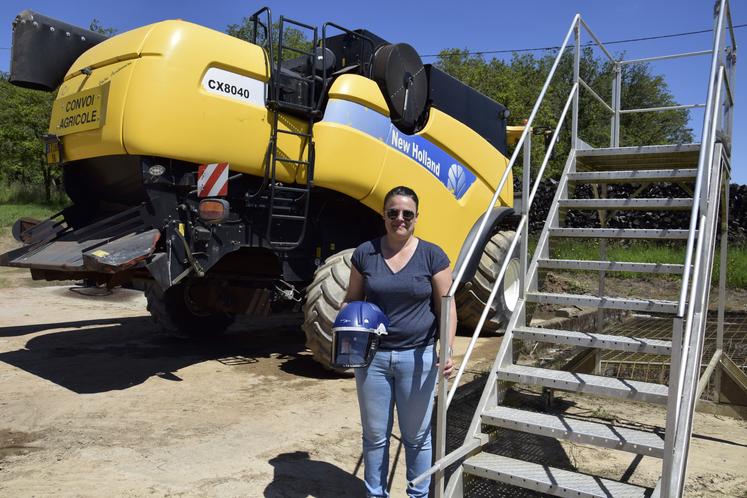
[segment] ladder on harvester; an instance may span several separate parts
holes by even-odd
[[[272,76],[269,82],[267,104],[272,113],[271,130],[266,157],[265,181],[262,188],[262,197],[268,212],[266,239],[273,249],[290,252],[301,244],[305,235],[309,211],[314,169],[314,152],[313,125],[319,113],[317,87],[320,83],[316,73],[318,59],[316,51],[318,29],[314,27],[281,16],[278,24],[277,55],[273,57],[272,19],[270,9],[266,7],[249,17],[253,23],[253,43],[257,44],[257,40],[260,26],[264,29]],[[283,44],[286,27],[297,31],[304,30],[313,34],[310,51]],[[305,168],[305,182],[301,185],[285,185],[277,180],[278,164],[294,169]],[[279,150],[278,135],[290,135],[300,138],[302,151],[300,158],[289,158]],[[284,128],[278,127],[282,112],[305,118],[307,122],[305,129],[293,129],[293,125],[289,120]],[[295,53],[304,69],[303,73],[286,68],[285,52]],[[266,13],[267,25],[263,24],[258,20],[261,13]],[[284,91],[289,85],[297,90],[291,93]]]
[[[446,454],[447,410],[507,267],[505,261],[451,390],[444,381],[439,385],[437,417],[436,461],[433,467],[414,481],[435,475],[436,497],[469,497],[465,482],[479,478],[559,496],[578,497],[681,496],[695,404],[722,355],[726,237],[722,237],[717,350],[701,378],[701,367],[706,318],[719,215],[723,234],[727,232],[735,53],[736,47],[727,0],[716,3],[714,50],[631,61],[615,60],[579,16],[575,17],[508,166],[512,167],[522,147],[524,152],[523,198],[517,238],[506,253],[510,254],[521,243],[521,293],[463,444]],[[551,462],[488,451],[504,429],[661,458],[661,477],[654,489],[551,466]],[[713,54],[706,103],[701,105],[629,110],[621,109],[621,67],[626,63]],[[521,365],[514,363],[513,339],[580,346],[593,349],[669,355],[671,359],[669,385]],[[591,421],[533,409],[508,407],[504,403],[507,390],[514,383],[668,406],[664,434]],[[671,341],[605,334],[601,329],[594,333],[529,327],[527,312],[528,303],[630,310],[665,315],[672,319]],[[619,147],[620,115],[625,112],[642,112],[705,106],[705,113],[701,144]],[[575,41],[573,85],[535,181],[531,183],[531,126],[572,35]],[[530,262],[528,254],[528,212],[567,115],[571,114],[571,149],[546,222]],[[658,295],[636,299],[605,295],[604,274],[617,271],[682,275],[679,300],[662,300]],[[679,240],[687,246],[684,264],[664,264],[612,261],[606,258],[606,240],[621,239]],[[580,76],[580,34],[583,27],[612,62],[614,73],[611,106],[598,96]],[[591,148],[577,136],[580,88],[590,92],[611,111],[611,148]],[[689,210],[689,228],[624,229],[605,227],[605,215],[617,210]],[[600,272],[599,287],[596,295],[562,294],[541,291],[539,273],[548,270],[579,270]],[[606,185],[614,183],[639,184],[676,183],[684,187],[680,198],[605,198]],[[565,260],[551,258],[552,241],[563,238],[600,240],[599,260]],[[566,227],[563,214],[568,208],[600,211],[600,226]],[[600,195],[593,199],[573,198],[574,185],[591,184]],[[443,298],[442,310],[447,310],[465,269],[460,268],[448,295]],[[441,331],[448,331],[449,313],[441,314]],[[445,470],[456,465],[444,491]],[[483,226],[497,199],[496,193],[485,214]],[[446,337],[441,337],[441,356],[446,355]],[[505,173],[496,190],[500,192],[509,174]]]

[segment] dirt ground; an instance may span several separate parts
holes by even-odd
[[[0,268],[0,460],[0,496],[134,496],[363,497],[358,409],[353,378],[331,376],[314,363],[305,348],[298,315],[239,320],[224,338],[198,341],[158,335],[147,314],[141,293],[119,289],[104,297],[84,297],[63,286],[33,286],[25,272]],[[747,423],[726,417],[698,414],[695,423],[687,496],[747,496]],[[659,471],[659,460],[614,451],[534,438],[519,444],[523,450],[554,458],[583,470],[600,472],[606,476],[652,486]],[[649,405],[623,405],[607,400],[564,395],[557,403],[570,414],[584,413],[638,426],[642,417],[650,427],[663,425],[663,411],[644,411]],[[497,337],[480,339],[468,380],[479,383],[479,370],[488,365],[501,340]],[[392,496],[405,496],[404,457],[395,438],[392,442],[393,479]],[[468,424],[471,413],[459,421],[458,413],[476,401],[474,396],[463,396],[456,403],[456,426]],[[516,445],[516,441],[504,434],[498,443]],[[465,350],[468,339],[461,337],[456,354]]]

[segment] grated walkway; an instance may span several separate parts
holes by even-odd
[[[647,382],[668,383],[670,356],[642,353],[631,353],[619,351],[604,351],[601,358],[602,375],[612,376]],[[660,317],[644,315],[634,315],[632,318],[605,328],[605,334],[616,335],[634,335],[642,338],[664,340],[670,340],[672,331],[672,317]],[[726,312],[724,323],[724,352],[747,374],[747,313]],[[709,313],[706,329],[706,336],[702,367],[704,369],[716,350],[717,315],[714,311]]]

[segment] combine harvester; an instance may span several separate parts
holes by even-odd
[[[476,325],[515,232],[506,228],[514,203],[512,181],[504,182],[489,214],[488,227],[476,236],[484,206],[493,195],[501,178],[508,178],[506,108],[422,61],[409,44],[391,44],[365,30],[352,31],[328,22],[319,29],[282,17],[275,26],[269,9],[263,8],[249,18],[255,35],[252,43],[184,21],[159,22],[108,38],[26,10],[15,19],[10,82],[25,87],[58,92],[46,141],[49,162],[62,167],[65,188],[73,204],[46,221],[20,219],[12,229],[24,246],[0,256],[0,264],[30,269],[34,279],[57,280],[83,279],[97,285],[144,289],[150,313],[163,329],[186,334],[220,334],[239,314],[261,315],[304,306],[307,343],[317,361],[330,367],[332,324],[345,294],[353,247],[384,232],[381,220],[384,194],[397,185],[410,185],[420,196],[424,213],[418,224],[418,235],[439,244],[467,277],[458,294],[460,322]],[[493,305],[488,325],[494,331],[502,325],[518,300],[518,258],[510,261],[502,297]],[[467,261],[467,250],[474,241],[479,250]],[[308,41],[287,45],[288,36]]]
[[[475,327],[475,335],[450,392],[445,381],[439,387],[437,454],[434,466],[436,496],[468,496],[465,486],[472,479],[488,479],[565,497],[678,496],[682,494],[695,403],[712,373],[733,375],[720,343],[703,376],[700,368],[718,219],[725,231],[730,167],[736,48],[728,1],[718,0],[713,50],[630,61],[615,59],[576,16],[510,161],[507,157],[507,109],[420,60],[412,46],[389,43],[364,30],[350,31],[329,22],[319,29],[281,17],[276,31],[268,8],[251,15],[253,44],[184,21],[165,21],[107,38],[27,11],[15,21],[11,83],[58,92],[47,140],[48,162],[60,165],[72,205],[47,221],[20,219],[13,233],[25,245],[0,257],[2,265],[30,268],[33,278],[51,280],[83,279],[110,287],[121,285],[145,290],[151,314],[164,329],[206,335],[226,329],[238,313],[262,314],[304,306],[307,343],[318,362],[330,366],[330,328],[345,292],[353,246],[380,234],[383,195],[395,185],[408,184],[420,194],[423,211],[417,234],[442,246],[454,264],[455,278],[442,310],[456,299],[461,324]],[[712,58],[701,144],[619,146],[621,114],[687,108],[622,109],[621,68],[628,63],[710,54]],[[662,458],[662,477],[654,489],[559,469],[486,451],[497,430],[505,428]],[[667,405],[666,435],[507,407],[502,401],[512,382]],[[513,339],[672,355],[669,386],[514,364]],[[526,310],[529,303],[635,310],[672,316],[672,338],[666,341],[529,327]],[[464,443],[446,455],[447,409],[481,330],[496,330],[509,318],[502,343]],[[552,240],[566,238],[683,240],[687,255],[682,265],[551,259]],[[535,180],[524,174],[521,207],[514,213],[511,167],[524,149],[524,171],[531,171],[531,127],[564,52],[574,46],[574,76],[565,106]],[[690,229],[567,228],[561,224],[566,209],[611,210],[689,209]],[[533,256],[528,255],[528,214],[560,129],[570,120],[572,146],[547,220]],[[680,300],[618,298],[604,295],[604,274],[615,271],[681,274]],[[572,199],[574,184],[681,183],[693,196],[679,199]],[[581,31],[585,28],[615,68],[611,103],[607,103],[583,81],[580,69]],[[580,91],[588,91],[608,109],[611,119],[610,148],[591,148],[578,135]],[[598,296],[539,292],[540,270],[567,269],[601,272]],[[725,237],[720,248],[719,337],[723,336]],[[288,27],[307,35],[307,47],[287,46]],[[446,467],[457,466],[444,488]],[[442,359],[449,341],[441,340]]]

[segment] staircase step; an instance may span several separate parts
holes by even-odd
[[[301,137],[306,138],[312,138],[312,134],[311,133],[299,132],[293,130],[277,129],[277,133],[287,134]]]
[[[684,144],[682,145],[666,145],[631,147],[589,149],[576,151],[576,164],[578,169],[618,169],[639,170],[693,168],[697,166],[700,148],[700,144]]]
[[[647,488],[547,466],[487,453],[480,453],[464,461],[463,466],[465,472],[472,475],[557,496],[579,498],[583,497],[606,498],[614,497],[635,498],[647,497],[649,492]]]
[[[627,210],[642,210],[646,211],[663,210],[686,210],[691,208],[693,203],[693,198],[607,198],[605,199],[564,199],[558,201],[560,209],[580,209],[595,210],[604,209]]]
[[[648,263],[587,260],[549,259],[538,259],[538,267],[546,269],[571,270],[612,271],[621,271],[647,273],[674,274],[683,274],[684,265],[680,264]]]
[[[286,163],[290,163],[298,165],[309,165],[311,161],[305,160],[299,160],[282,157],[275,158],[277,162]]]
[[[668,389],[666,385],[578,373],[518,365],[509,365],[498,370],[496,374],[499,380],[546,387],[550,388],[576,392],[662,404],[666,403]]]
[[[533,412],[502,406],[495,406],[486,411],[482,416],[483,423],[493,426],[544,436],[567,440],[583,444],[589,444],[649,456],[661,458],[664,450],[664,440],[658,435],[654,433],[583,420],[557,415]]]
[[[279,185],[277,185],[273,188],[277,191],[285,192],[302,193],[308,193],[309,190],[307,188],[295,187],[291,187]]]
[[[693,168],[680,168],[678,169],[636,170],[600,171],[592,172],[577,172],[568,174],[567,179],[570,182],[587,183],[633,183],[656,182],[669,182],[689,180],[695,179],[697,175],[697,169]]]
[[[629,298],[621,298],[604,296],[600,297],[587,295],[535,292],[529,292],[527,295],[527,301],[545,304],[568,305],[572,305],[584,307],[593,307],[607,309],[617,309],[635,311],[642,311],[668,313],[676,313],[678,305],[677,301],[662,300],[654,299],[648,300]]]
[[[637,353],[642,353],[662,355],[671,355],[671,341],[660,340],[641,337],[633,337],[553,329],[548,329],[533,327],[519,327],[513,330],[514,337],[521,339],[558,344],[563,344],[609,350],[614,350]]]
[[[306,217],[304,216],[292,215],[281,214],[277,214],[273,212],[270,216],[274,219],[289,220],[298,221],[302,221],[306,219]]]
[[[551,236],[558,237],[591,238],[641,239],[688,239],[689,230],[683,229],[628,229],[606,228],[551,228],[549,231]]]

